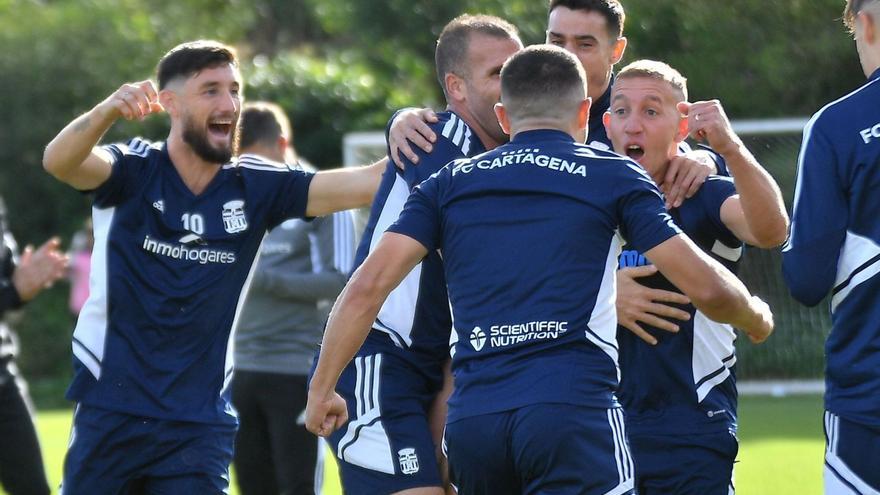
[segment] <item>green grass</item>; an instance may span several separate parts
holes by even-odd
[[[788,495],[819,495],[822,491],[822,463],[824,444],[822,433],[822,402],[819,396],[798,396],[786,398],[744,397],[740,403],[740,446],[739,461],[736,467],[737,492],[742,495],[763,494]],[[37,419],[50,483],[55,488],[60,481],[63,459],[69,434],[70,412],[63,410],[41,411]],[[332,455],[328,452],[326,457],[328,461],[325,471],[325,495],[341,494]],[[231,493],[237,493],[234,478]]]

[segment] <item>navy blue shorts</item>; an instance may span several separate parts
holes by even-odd
[[[866,425],[849,421],[826,410],[824,417],[824,425],[826,441],[824,476],[825,495],[856,495],[880,492],[880,427]]]
[[[412,488],[442,486],[437,463],[437,453],[428,422],[428,412],[439,386],[435,380],[421,373],[417,368],[392,352],[382,352],[382,344],[368,341],[344,370],[335,389],[347,401],[349,422],[327,438],[338,461],[341,482],[345,493],[371,495],[386,494]]]
[[[626,440],[623,409],[602,409],[563,404],[539,404],[508,411],[465,418],[447,425],[444,440],[453,485],[463,494],[472,495],[522,494],[611,495],[632,494],[634,485],[633,464]]]
[[[679,435],[655,435],[635,434],[630,430],[629,440],[636,467],[636,484],[638,495],[728,495],[734,493],[733,476],[733,467],[738,451],[738,441],[732,433],[725,431],[714,433]]]
[[[82,405],[78,405],[74,415],[70,443],[65,460],[62,490],[63,495],[100,494],[226,494],[229,483],[229,465],[232,459],[235,426],[207,424],[145,418]]]

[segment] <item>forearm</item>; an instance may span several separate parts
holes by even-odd
[[[310,394],[323,396],[333,390],[343,369],[354,356],[363,343],[381,306],[382,297],[377,295],[375,286],[364,282],[356,273],[334,305],[324,335],[317,366],[310,385]]]
[[[306,212],[307,216],[322,216],[339,211],[370,206],[381,181],[381,177],[388,159],[384,159],[371,165],[351,168],[343,168],[319,172],[312,181],[309,190],[308,204]]]
[[[752,328],[760,317],[753,298],[743,283],[734,275],[720,264],[709,258],[712,263],[711,267],[717,281],[708,285],[715,285],[706,295],[691,298],[695,307],[712,320],[721,323],[728,323],[736,327],[745,329]]]
[[[744,145],[739,141],[722,154],[736,182],[736,187],[744,217],[753,241],[760,247],[766,248],[778,246],[784,242],[787,236],[789,222],[780,189],[774,179],[757,161]]]
[[[70,123],[49,143],[44,152],[43,165],[48,172],[60,180],[72,184],[76,181],[76,177],[80,167],[89,159],[102,137],[113,124],[118,116],[114,109],[105,104],[101,103],[88,112],[80,116]]]
[[[334,271],[314,273],[296,273],[262,272],[257,273],[252,282],[252,289],[278,296],[304,302],[316,302],[322,300],[336,298],[344,286],[346,279],[345,275]]]

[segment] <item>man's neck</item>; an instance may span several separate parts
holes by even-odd
[[[612,78],[611,76],[612,72],[608,72],[606,76],[603,84],[599,85],[591,85],[588,89],[588,96],[595,102],[599,101],[608,89],[611,83]]]
[[[207,162],[197,155],[188,144],[184,142],[181,136],[171,134],[166,143],[169,156],[174,167],[184,183],[193,194],[197,195],[202,193],[221,168],[222,164]]]
[[[486,150],[494,149],[503,143],[494,138],[482,128],[471,113],[462,105],[457,105],[453,103],[447,105],[447,110],[453,111],[460,117],[461,117],[476,135],[480,141],[484,146]]]

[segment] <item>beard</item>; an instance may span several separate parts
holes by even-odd
[[[187,117],[185,120],[182,138],[201,159],[211,163],[224,164],[229,162],[234,154],[237,154],[239,142],[239,129],[238,122],[234,122],[229,145],[227,146],[218,148],[212,145],[208,139],[208,132],[207,127],[200,129],[191,117]]]

